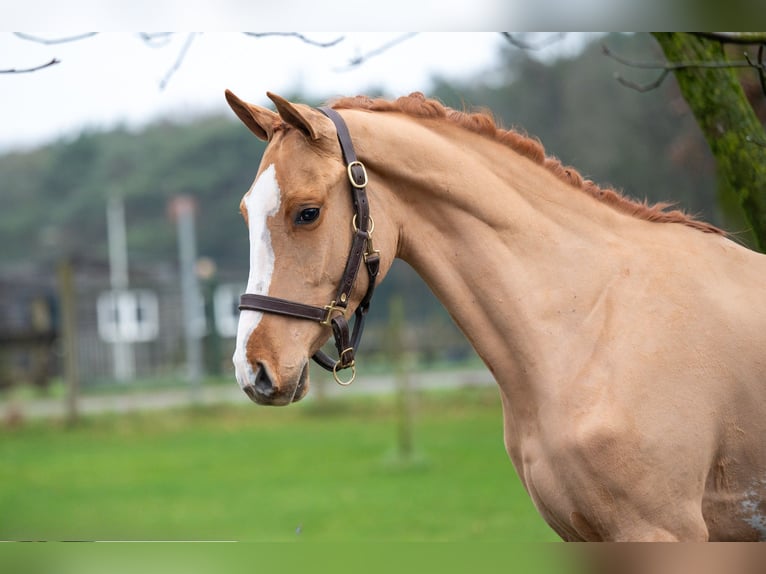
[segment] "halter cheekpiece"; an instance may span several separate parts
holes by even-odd
[[[265,295],[251,294],[241,294],[239,309],[271,313],[295,318],[315,321],[331,328],[339,357],[336,361],[319,349],[312,357],[316,363],[333,374],[334,379],[341,385],[349,385],[355,379],[355,355],[360,342],[366,316],[369,309],[380,265],[380,253],[373,248],[372,236],[374,224],[369,212],[369,204],[366,189],[368,178],[364,165],[357,159],[347,126],[341,116],[333,109],[326,107],[317,108],[334,123],[350,185],[354,214],[351,224],[353,235],[351,247],[336,295],[329,304],[322,307],[304,304]],[[367,290],[354,314],[355,320],[352,332],[345,316],[354,284],[363,261],[369,280]],[[338,370],[352,368],[351,378],[345,382],[338,376]]]

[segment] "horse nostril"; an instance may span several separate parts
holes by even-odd
[[[252,401],[261,404],[271,404],[273,398],[276,393],[276,388],[267,368],[258,362],[256,373],[252,383],[243,386],[243,390]]]
[[[262,397],[267,398],[274,394],[275,388],[274,384],[267,370],[263,365],[259,364],[254,383],[255,392]]]

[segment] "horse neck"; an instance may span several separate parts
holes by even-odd
[[[501,144],[453,126],[424,128],[419,122],[386,114],[387,119],[360,131],[374,134],[374,141],[363,139],[360,147],[368,163],[385,187],[381,204],[399,228],[398,256],[414,267],[451,314],[495,376],[503,392],[529,395],[541,381],[552,380],[546,370],[556,365],[555,351],[561,351],[568,331],[582,333],[581,314],[566,315],[566,310],[595,304],[614,271],[622,239],[633,220],[564,183],[546,169],[518,155]]]

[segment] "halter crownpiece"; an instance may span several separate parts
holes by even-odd
[[[319,349],[313,356],[313,360],[326,370],[331,371],[336,382],[342,385],[351,384],[355,377],[355,355],[360,342],[366,316],[369,309],[380,265],[380,253],[373,248],[372,237],[374,223],[370,215],[367,193],[368,176],[364,165],[357,159],[345,121],[335,110],[327,107],[317,108],[334,123],[350,185],[354,214],[352,221],[353,237],[350,251],[342,277],[335,297],[329,304],[322,307],[295,302],[265,295],[241,294],[239,309],[264,312],[313,321],[331,327],[339,357],[336,361]],[[367,290],[354,314],[355,320],[351,334],[345,315],[357,274],[363,262],[367,270],[369,280]],[[339,379],[338,370],[352,368],[352,377],[346,381]]]

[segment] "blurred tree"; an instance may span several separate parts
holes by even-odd
[[[657,33],[653,35],[662,47],[680,87],[682,94],[692,110],[705,136],[716,161],[720,194],[737,198],[745,213],[761,250],[766,249],[766,134],[743,89],[734,67],[706,67],[702,65],[683,65],[683,63],[727,63],[727,56],[723,45],[728,41],[737,41],[737,37],[726,36],[712,37],[683,33]],[[752,67],[758,68],[766,97],[766,86],[761,49],[758,62]],[[758,38],[746,36],[740,40],[748,41],[759,40],[761,45],[766,44],[766,36]]]

